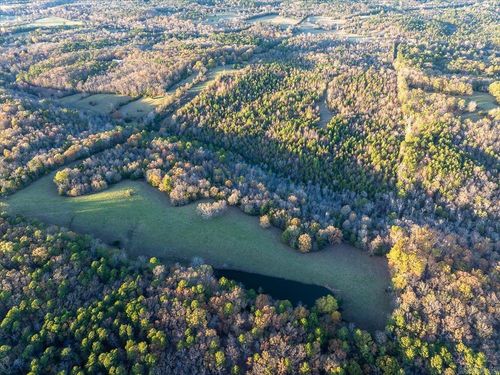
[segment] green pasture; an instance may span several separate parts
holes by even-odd
[[[9,212],[39,219],[44,222],[68,227],[75,231],[94,235],[106,242],[125,248],[133,256],[156,256],[169,261],[189,262],[196,258],[201,258],[207,263],[219,268],[224,267],[328,287],[342,300],[343,317],[367,329],[382,329],[391,310],[391,299],[386,290],[390,283],[386,260],[379,257],[371,257],[366,253],[346,245],[331,247],[318,252],[303,255],[281,243],[279,233],[275,230],[264,230],[259,226],[257,218],[243,214],[239,209],[231,208],[223,216],[207,220],[200,217],[196,212],[196,203],[180,207],[173,207],[165,195],[142,181],[124,181],[103,192],[74,198],[58,196],[51,174],[42,178],[3,201],[3,208]]]

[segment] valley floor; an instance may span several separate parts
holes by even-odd
[[[280,241],[278,230],[264,230],[259,226],[257,218],[246,215],[236,208],[231,208],[222,216],[207,220],[200,217],[196,211],[196,203],[180,207],[173,207],[164,195],[143,181],[124,181],[103,192],[74,198],[58,196],[52,174],[42,178],[5,200],[3,204],[8,212],[38,219],[47,223],[65,226],[78,232],[92,234],[110,244],[119,245],[135,256],[155,256],[171,261],[190,262],[197,257],[217,268],[227,268],[328,287],[342,300],[343,317],[363,328],[371,330],[383,329],[392,309],[392,301],[387,291],[390,281],[386,260],[380,257],[370,257],[367,253],[350,246],[343,244],[305,255],[291,249]]]

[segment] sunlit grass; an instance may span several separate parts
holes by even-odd
[[[385,259],[372,257],[352,247],[344,245],[305,255],[293,250],[282,243],[278,231],[261,229],[257,218],[246,215],[236,208],[231,209],[222,216],[208,220],[201,218],[196,212],[196,203],[180,207],[172,207],[165,195],[141,181],[125,181],[105,191],[96,194],[72,198],[59,196],[50,176],[46,176],[7,199],[3,207],[10,212],[36,218],[48,223],[71,227],[75,231],[92,234],[109,243],[119,244],[133,255],[158,256],[168,260],[190,261],[196,256],[217,267],[224,267],[328,287],[343,299],[344,316],[366,328],[383,328],[387,315],[391,310],[391,301],[385,290],[390,283]]]

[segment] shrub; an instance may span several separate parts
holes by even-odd
[[[268,215],[263,215],[262,217],[261,215],[259,222],[261,227],[266,229],[270,227],[271,225],[270,220]]]
[[[491,95],[494,96],[497,102],[500,103],[500,81],[495,81],[489,85],[488,89]]]
[[[197,209],[198,214],[204,218],[207,219],[221,215],[227,208],[227,204],[225,200],[221,200],[221,201],[201,203],[198,204]]]
[[[310,252],[312,248],[312,241],[310,236],[308,235],[310,234],[303,233],[305,234],[301,234],[298,239],[298,247],[301,252],[304,253]]]
[[[326,242],[332,245],[340,244],[342,240],[342,231],[334,226],[330,225],[324,229],[320,229],[318,232],[318,238],[322,243]]]

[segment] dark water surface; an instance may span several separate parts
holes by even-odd
[[[320,298],[329,294],[333,295],[333,292],[324,287],[273,277],[241,271],[224,269],[214,269],[214,274],[218,277],[225,277],[241,283],[248,289],[253,289],[258,292],[271,295],[275,299],[288,300],[294,305],[302,304],[310,307],[314,305],[315,301]]]

